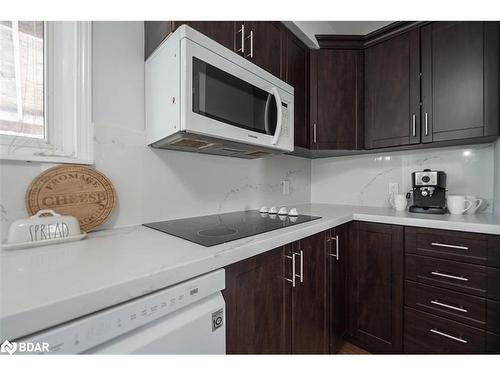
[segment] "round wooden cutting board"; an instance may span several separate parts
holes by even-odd
[[[115,207],[116,200],[115,191],[112,184],[105,175],[90,167],[79,165],[64,165],[51,168],[38,175],[31,183],[26,193],[25,201],[28,214],[33,215],[42,209],[52,209],[62,215],[71,215],[78,219],[82,230],[89,231],[105,222]]]

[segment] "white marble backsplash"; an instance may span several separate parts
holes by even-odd
[[[288,205],[310,202],[310,160],[289,156],[278,156],[256,160],[249,160],[153,149],[145,145],[145,138],[143,133],[100,125],[96,126],[95,149],[95,167],[111,180],[116,190],[118,199],[117,206],[109,220],[103,227],[114,227],[184,217],[255,208],[265,205]],[[24,204],[24,194],[31,180],[38,174],[53,165],[33,163],[2,161],[0,165],[1,177],[0,207],[2,234],[2,241],[5,237],[8,225],[14,220],[28,216]],[[281,180],[288,180],[290,184],[290,194],[282,195]]]
[[[484,145],[452,147],[448,148],[395,152],[390,153],[319,159],[312,160],[311,175],[311,201],[317,203],[347,204],[379,207],[388,206],[388,184],[394,182],[398,183],[400,193],[407,192],[411,187],[411,173],[425,168],[445,171],[447,175],[447,186],[449,194],[464,194],[477,196],[486,200],[488,205],[485,210],[491,213],[494,194],[494,148],[492,144]]]
[[[184,217],[255,208],[265,204],[289,205],[310,202],[310,160],[289,156],[278,156],[256,160],[248,160],[154,149],[146,146],[144,130],[144,91],[143,22],[93,22],[93,71],[94,75],[93,100],[93,117],[95,129],[95,167],[110,178],[117,192],[117,207],[104,227],[114,227]],[[8,226],[12,221],[28,216],[24,205],[24,194],[31,180],[38,174],[54,164],[0,161],[0,212],[1,240],[5,239]],[[281,180],[290,181],[290,194],[282,195]]]

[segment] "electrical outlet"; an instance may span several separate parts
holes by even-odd
[[[389,195],[393,195],[398,194],[399,190],[399,184],[395,182],[391,183],[389,183]]]
[[[286,180],[284,180],[281,182],[282,186],[282,194],[285,195],[289,195],[290,193],[290,181]]]

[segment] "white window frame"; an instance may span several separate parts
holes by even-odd
[[[44,60],[44,95],[45,139],[39,139],[21,136],[5,135],[0,135],[0,159],[30,161],[64,163],[93,164],[94,160],[93,153],[92,91],[92,26],[90,21],[50,21],[44,23]]]

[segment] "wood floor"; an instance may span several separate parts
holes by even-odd
[[[370,353],[358,347],[351,343],[347,342],[345,342],[343,346],[340,350],[338,354],[370,354]]]

